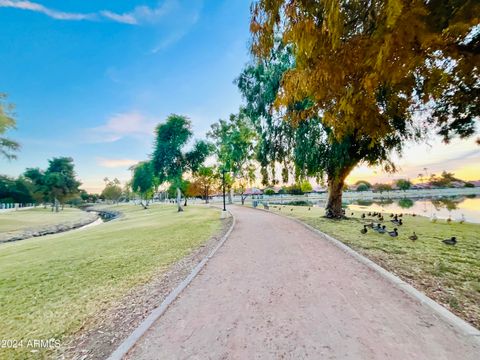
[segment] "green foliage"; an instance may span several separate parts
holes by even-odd
[[[259,155],[262,167],[270,166],[275,179],[273,162],[283,163],[285,158],[294,158],[296,176],[327,177],[329,185],[328,216],[341,217],[341,199],[344,180],[351,170],[360,163],[382,166],[386,171],[395,171],[391,157],[393,151],[400,153],[406,140],[420,140],[423,134],[433,127],[448,141],[452,135],[469,136],[475,134],[475,121],[480,114],[478,51],[480,32],[472,27],[479,22],[474,14],[480,12],[480,5],[470,1],[452,2],[448,0],[411,2],[407,0],[361,2],[344,0],[340,1],[256,0],[252,6],[251,32],[253,36],[252,49],[257,61],[243,72],[239,80],[239,86],[247,102],[247,110],[262,134]],[[417,111],[423,111],[428,117],[427,121],[419,122],[415,120]],[[281,174],[288,175],[288,169]]]
[[[392,186],[389,184],[377,183],[373,185],[374,190],[381,193],[386,191],[390,191],[392,190]]]
[[[414,203],[415,202],[411,199],[407,198],[403,198],[398,201],[398,205],[402,208],[407,209],[413,207]]]
[[[13,105],[6,102],[6,95],[1,93],[0,94],[0,155],[7,159],[15,159],[16,157],[15,152],[20,149],[20,145],[16,142],[10,139],[1,136],[9,130],[15,128],[16,122],[13,116]]]
[[[263,193],[266,195],[270,195],[268,196],[274,195],[276,194],[274,190],[270,188],[266,188],[268,189],[265,189]]]
[[[37,168],[28,168],[24,173],[24,177],[28,179],[32,185],[34,196],[38,201],[49,201],[55,204],[58,200],[62,204],[66,201],[78,195],[81,183],[76,179],[76,175],[74,169],[73,159],[69,157],[61,157],[50,159],[48,168],[44,171]]]
[[[301,184],[296,183],[286,187],[286,191],[288,194],[295,195],[303,195],[304,193],[304,191],[302,189]]]
[[[300,183],[300,187],[303,193],[309,193],[313,191],[313,188],[309,181],[305,180],[301,182]]]
[[[403,179],[398,179],[396,182],[396,187],[397,185],[398,189],[405,191],[410,189],[412,185],[412,184],[409,180]]]
[[[112,181],[105,177],[104,181],[105,183],[105,187],[102,192],[101,195],[104,199],[109,201],[118,202],[122,196],[123,191],[120,185],[120,181],[116,178],[115,177]]]
[[[251,32],[253,36],[252,51],[260,60],[269,59],[278,38],[291,48],[296,60],[295,66],[285,74],[276,102],[276,107],[291,107],[307,98],[313,103],[308,109],[300,109],[293,114],[295,121],[309,119],[322,112],[325,125],[332,128],[337,139],[353,135],[370,137],[372,144],[392,136],[396,137],[400,131],[416,133],[413,115],[423,110],[428,117],[426,125],[436,128],[446,142],[455,134],[464,137],[475,134],[475,122],[480,114],[478,51],[480,36],[478,29],[478,15],[480,8],[478,1],[452,0],[420,1],[400,0],[388,1],[376,0],[367,2],[344,0],[337,1],[257,0],[252,6]]]
[[[213,142],[215,146],[215,154],[220,165],[220,168],[231,174],[231,180],[228,185],[232,186],[235,181],[245,182],[239,186],[245,188],[247,184],[251,184],[255,179],[255,168],[253,161],[255,156],[256,134],[253,128],[250,120],[246,115],[245,111],[241,109],[238,114],[232,114],[228,121],[220,119],[218,122],[213,124],[210,131],[207,135]]]
[[[372,188],[371,182],[370,184],[368,181],[362,180],[360,180],[356,182],[355,185],[357,185],[357,186],[361,184],[363,184],[367,186],[369,190],[371,188]]]
[[[140,195],[142,199],[146,200],[153,197],[155,189],[158,183],[158,181],[154,174],[153,167],[151,162],[142,162],[134,167],[133,177],[131,186],[132,190]]]
[[[187,171],[195,172],[203,163],[211,151],[211,145],[204,141],[197,141],[191,151],[184,153],[183,149],[191,138],[193,134],[191,128],[191,122],[187,117],[173,114],[167,118],[166,122],[158,125],[156,129],[156,136],[154,150],[151,160],[154,172],[158,179],[160,184],[169,182],[176,187],[180,187],[182,182],[182,176]]]
[[[31,203],[35,202],[26,179],[22,177],[16,179],[5,176],[0,176],[0,203]]]
[[[359,191],[368,191],[370,189],[368,185],[364,183],[360,183],[360,185],[358,185],[356,190]]]
[[[306,98],[279,110],[275,108],[276,95],[281,91],[282,79],[287,72],[295,67],[295,61],[289,48],[278,45],[271,51],[269,59],[248,65],[242,72],[237,81],[238,86],[246,102],[245,111],[253,123],[259,135],[257,157],[262,169],[262,184],[278,183],[276,171],[280,163],[282,167],[281,177],[283,182],[289,182],[289,174],[294,173],[297,181],[307,177],[320,178],[327,177],[330,187],[329,206],[335,207],[335,216],[342,216],[341,200],[344,181],[352,169],[361,162],[371,165],[382,165],[387,172],[396,169],[390,158],[390,151],[400,149],[401,139],[407,132],[401,130],[395,135],[373,143],[372,137],[360,135],[355,132],[346,135],[340,139],[335,136],[334,130],[315,114],[306,121],[297,122],[288,115],[296,111],[306,111],[312,106],[312,102]]]
[[[451,186],[452,182],[461,182],[461,180],[455,177],[453,173],[450,173],[444,170],[440,176],[436,176],[435,174],[432,174],[429,180],[429,183],[433,186],[442,188]]]

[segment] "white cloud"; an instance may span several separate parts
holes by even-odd
[[[97,162],[100,166],[108,168],[127,168],[138,163],[139,161],[140,160],[126,159],[115,159],[101,158],[97,158]]]
[[[105,124],[94,128],[87,129],[88,139],[89,142],[99,143],[106,142],[114,142],[126,137],[143,138],[152,136],[155,127],[158,122],[154,120],[148,119],[138,112],[120,113],[116,114],[109,118]]]
[[[178,0],[171,0],[159,1],[155,7],[141,6],[137,6],[131,11],[123,13],[118,13],[108,10],[104,10],[94,13],[83,13],[65,12],[49,8],[41,4],[26,0],[0,0],[0,7],[13,8],[41,13],[54,19],[75,21],[86,20],[94,21],[107,20],[125,24],[133,25],[156,24],[166,15],[175,10],[182,10]]]
[[[14,8],[36,12],[42,13],[52,18],[60,20],[95,20],[98,16],[95,14],[73,13],[64,12],[51,9],[44,6],[40,4],[29,1],[15,0],[0,0],[0,7],[5,7]]]
[[[134,25],[138,24],[138,20],[131,14],[127,13],[123,14],[120,14],[116,13],[106,10],[100,12],[101,15],[115,22],[117,22],[127,24]]]

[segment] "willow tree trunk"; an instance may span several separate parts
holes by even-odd
[[[177,197],[176,201],[177,199],[178,212],[182,212],[183,210],[181,203],[181,196],[182,194],[180,188],[177,188]]]
[[[339,219],[344,217],[342,206],[342,194],[345,180],[346,176],[336,176],[328,179],[328,198],[326,208],[325,216],[328,218],[335,218]]]

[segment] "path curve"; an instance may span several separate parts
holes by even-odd
[[[479,359],[480,350],[478,341],[464,335],[375,272],[318,235],[292,220],[256,210],[236,206],[231,209],[236,218],[236,225],[229,239],[193,282],[177,299],[162,317],[158,319],[127,356],[131,359],[414,359]]]

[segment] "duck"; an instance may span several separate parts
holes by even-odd
[[[392,212],[390,215],[390,218],[393,218],[394,216],[394,214]]]
[[[393,228],[395,229],[392,231],[388,231],[388,234],[392,237],[397,237],[398,235],[397,228]]]
[[[384,221],[384,217],[382,216],[380,216],[379,219],[379,221],[383,222]]]
[[[373,229],[374,227],[374,225],[372,221],[370,224],[364,225],[368,227],[369,227]]]
[[[397,216],[399,217],[403,217],[403,213],[401,213]]]
[[[311,211],[311,208],[309,206],[308,211]]]
[[[412,233],[414,234],[410,236],[409,239],[413,241],[417,240],[418,238],[418,237],[415,232]]]
[[[452,237],[449,239],[442,240],[443,243],[447,245],[456,245],[457,242],[456,237]]]
[[[402,219],[400,219],[396,221],[392,221],[393,224],[399,226],[403,225],[403,223]]]
[[[364,225],[364,228],[360,230],[361,234],[366,234],[368,230],[367,229],[367,225]]]
[[[449,225],[452,221],[452,220],[450,216],[449,217],[446,221]]]
[[[416,213],[413,213],[412,216],[415,217],[416,217]]]
[[[371,212],[370,213],[369,211],[368,216],[371,216]]]
[[[363,218],[361,219],[365,219],[365,214],[363,213],[361,217]]]
[[[293,211],[293,208],[291,208],[290,211]]]
[[[376,230],[379,234],[383,234],[386,233],[386,226],[384,225],[381,227],[380,227]]]
[[[352,211],[351,216],[354,216],[354,213]]]

